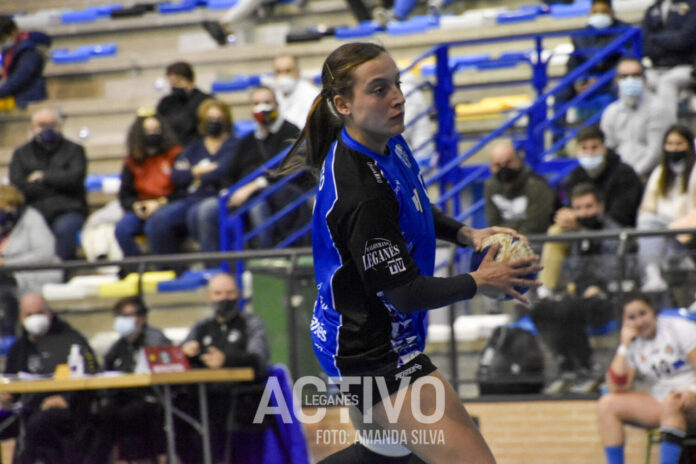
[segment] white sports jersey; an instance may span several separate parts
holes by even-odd
[[[687,358],[687,354],[696,348],[696,323],[684,318],[672,316],[659,316],[657,320],[656,336],[652,339],[636,338],[628,347],[627,361],[629,365],[637,370],[637,374],[649,383],[651,387],[651,393],[656,399],[661,400],[671,392],[687,389],[696,376],[693,366]]]

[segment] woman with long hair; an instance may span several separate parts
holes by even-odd
[[[696,205],[696,153],[694,149],[694,133],[687,127],[676,123],[668,128],[663,137],[663,152],[661,162],[652,172],[647,183],[639,211],[636,228],[654,230],[667,228],[674,222],[686,216]],[[660,267],[665,257],[672,257],[683,253],[684,249],[679,242],[671,237],[652,236],[639,238],[639,256],[644,275],[642,290],[646,292],[664,291],[668,287],[661,275]]]
[[[608,464],[624,464],[623,450],[625,438],[624,425],[628,424],[649,428],[661,427],[660,464],[678,464],[681,451],[681,442],[688,428],[696,426],[696,323],[679,315],[667,315],[659,316],[650,301],[644,295],[636,294],[627,297],[623,306],[622,327],[620,334],[620,344],[607,372],[606,380],[611,392],[601,398],[598,405],[600,434],[604,446]],[[635,378],[641,378],[651,387],[649,392],[631,390]]]
[[[404,97],[400,89],[399,69],[383,47],[369,43],[348,43],[331,52],[322,68],[322,91],[315,100],[302,133],[279,168],[281,174],[303,166],[319,173],[319,185],[313,217],[313,252],[318,294],[310,330],[315,352],[324,371],[338,384],[351,405],[351,417],[361,441],[327,458],[324,463],[348,463],[457,462],[482,464],[495,462],[491,452],[451,386],[423,352],[426,334],[426,310],[471,298],[484,287],[503,291],[525,301],[512,285],[535,286],[539,283],[520,277],[540,270],[532,264],[536,257],[501,264],[492,260],[499,247],[493,246],[476,272],[444,278],[433,278],[436,238],[481,249],[481,240],[496,232],[517,233],[505,228],[470,229],[431,206],[410,148],[400,135],[404,129]],[[437,445],[409,438],[422,432],[435,434],[442,438]]]

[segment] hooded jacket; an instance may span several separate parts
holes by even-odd
[[[14,97],[17,105],[21,107],[26,106],[29,102],[47,99],[46,81],[43,75],[46,60],[43,49],[47,49],[52,44],[49,36],[40,32],[19,32],[16,44],[2,51],[3,67],[2,65],[3,76],[6,80],[0,88],[0,98]]]

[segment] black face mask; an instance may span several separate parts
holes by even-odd
[[[12,230],[16,224],[18,220],[18,216],[16,211],[10,210],[0,210],[0,237],[4,237],[8,235]]]
[[[36,141],[41,145],[47,148],[51,148],[56,146],[59,142],[61,138],[61,134],[54,129],[50,128],[44,128],[40,133],[36,135]]]
[[[664,151],[666,162],[671,163],[678,162],[686,158],[689,153],[687,150],[677,151],[668,151]]]
[[[171,94],[174,98],[178,99],[183,100],[187,99],[188,95],[188,94],[185,88],[179,87],[172,87],[171,90]]]
[[[144,137],[144,143],[146,148],[151,149],[158,149],[162,146],[163,137],[161,133],[157,133],[153,134],[146,134]]]
[[[518,177],[521,172],[521,169],[517,169],[506,167],[502,167],[496,174],[496,178],[501,182],[505,183],[510,182],[514,180]]]
[[[224,123],[220,121],[207,121],[205,125],[205,134],[213,137],[217,137],[221,135],[224,131],[225,127]]]
[[[601,217],[598,215],[591,216],[582,218],[577,218],[576,220],[580,226],[586,229],[597,230],[602,228],[603,224]]]
[[[238,299],[227,299],[212,303],[216,318],[217,317],[221,317],[228,321],[232,320],[239,312],[238,303]]]

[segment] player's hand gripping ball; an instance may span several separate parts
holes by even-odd
[[[482,243],[482,250],[473,252],[471,257],[470,268],[472,272],[476,271],[487,254],[491,245],[497,243],[501,244],[495,257],[495,261],[502,262],[514,261],[535,255],[528,243],[505,233],[498,233],[485,238]],[[514,298],[502,291],[485,289],[481,292],[487,296],[500,300],[509,300]],[[536,280],[538,272],[522,276],[520,278],[531,280]],[[522,294],[526,293],[530,287],[514,286],[515,290]]]

